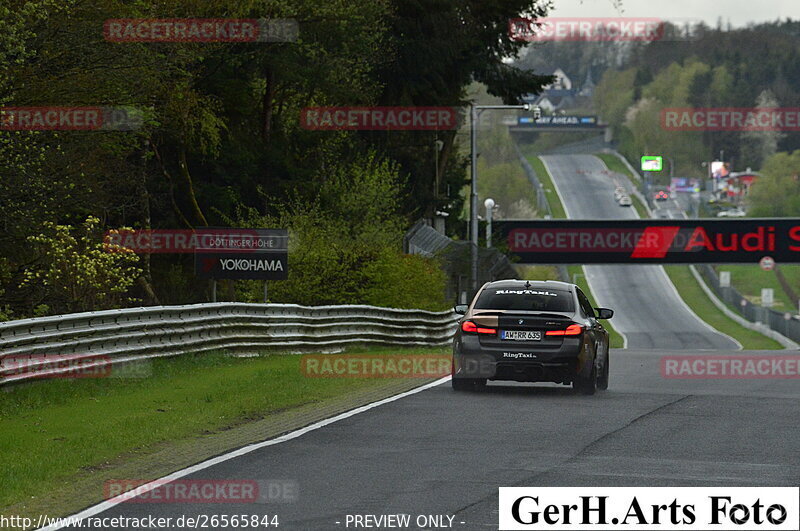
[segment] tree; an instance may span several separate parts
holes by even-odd
[[[776,153],[767,159],[761,170],[762,176],[752,185],[748,200],[750,207],[748,212],[751,217],[795,217],[800,216],[800,166],[800,149],[791,153],[783,152]]]
[[[777,152],[779,143],[786,135],[779,131],[747,131],[742,133],[741,137],[741,151],[742,165],[756,168],[760,167],[762,163]],[[780,106],[778,101],[772,92],[768,90],[764,90],[759,95],[756,101],[756,107],[761,109],[766,108],[776,108]]]
[[[486,85],[488,93],[509,104],[519,103],[521,96],[530,93],[538,93],[543,85],[551,81],[551,77],[524,70],[508,63],[525,47],[525,43],[511,40],[508,30],[508,19],[521,16],[540,17],[546,13],[547,3],[534,0],[392,0],[393,11],[389,21],[388,44],[394,52],[393,57],[379,68],[378,75],[383,88],[379,101],[382,105],[438,105],[464,107],[469,104],[466,89],[473,80]],[[457,194],[465,182],[464,159],[459,160],[456,139],[456,130],[434,133],[415,132],[394,134],[390,137],[377,133],[365,135],[372,141],[379,141],[389,155],[400,163],[403,172],[408,173],[408,203],[404,206],[410,218],[418,217],[457,199]],[[433,146],[436,139],[445,142],[439,157],[439,174],[443,177],[444,189],[449,185],[452,195],[445,199],[434,197],[431,183],[434,172],[429,162],[434,160]],[[420,147],[424,147],[424,155],[420,154]]]
[[[7,0],[0,9],[0,106],[124,106],[137,109],[143,118],[142,127],[134,131],[0,132],[0,155],[4,162],[0,184],[0,214],[4,223],[0,236],[0,256],[11,276],[0,288],[0,308],[8,304],[22,316],[37,302],[57,295],[52,283],[42,292],[21,276],[42,259],[28,238],[44,227],[73,227],[92,217],[103,227],[174,228],[227,225],[240,209],[256,212],[261,220],[282,220],[279,205],[298,204],[310,212],[323,191],[342,178],[340,170],[372,159],[388,164],[398,176],[397,187],[388,191],[399,215],[391,221],[391,233],[399,240],[399,227],[436,205],[447,204],[455,215],[461,204],[457,192],[464,181],[465,159],[459,156],[456,131],[400,133],[304,130],[298,121],[303,107],[332,105],[466,105],[465,87],[474,80],[483,80],[492,92],[509,102],[538,89],[544,78],[506,64],[524,45],[509,40],[506,23],[511,16],[543,14],[540,2],[528,0],[354,0],[346,2],[318,2],[314,0],[178,0],[171,2],[112,0]],[[297,42],[207,43],[115,43],[103,39],[103,22],[110,18],[178,18],[182,17],[294,18],[300,25]],[[143,273],[127,295],[155,304],[162,292],[173,302],[204,301],[207,282],[194,280],[189,256],[142,256]],[[435,139],[445,141],[438,168],[444,182],[437,197],[433,192]],[[375,227],[358,223],[360,216],[332,219],[333,229],[371,231]],[[341,273],[357,279],[361,267],[347,267]],[[379,253],[359,255],[357,260],[378,260]],[[372,172],[385,172],[381,165],[368,165]],[[344,188],[332,196],[347,198]],[[100,296],[97,304],[110,303]]]

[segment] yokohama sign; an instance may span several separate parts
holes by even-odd
[[[767,254],[780,263],[800,262],[800,219],[771,219],[718,220],[710,219],[682,220],[510,221],[498,223],[511,255],[519,258],[521,263],[573,263],[577,264],[624,263],[756,263]]]
[[[227,229],[229,236],[222,235],[212,229],[197,231],[197,244],[195,255],[195,273],[200,278],[228,279],[278,280],[285,280],[288,276],[288,231],[284,229]]]

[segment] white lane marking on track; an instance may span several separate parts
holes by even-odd
[[[292,440],[310,432],[370,410],[383,405],[437,386],[450,380],[450,375],[438,380],[413,389],[357,408],[323,420],[273,439],[249,445],[180,470],[141,486],[137,488],[137,492],[145,493],[167,482],[175,480],[215,465],[260,449]],[[123,502],[127,498],[124,494],[95,505],[71,516],[64,517],[61,524],[54,524],[42,528],[38,531],[50,531],[60,529],[68,525],[69,521],[90,517],[110,509]]]
[[[541,156],[540,159],[547,172],[549,173],[551,182],[552,182],[561,203],[568,218],[572,218],[569,211],[568,207],[561,194],[552,171],[551,171],[549,166],[545,160],[545,156]],[[584,272],[584,276],[597,304],[601,306],[604,304],[598,299],[598,292],[594,287],[591,280],[591,277],[586,270],[586,268],[582,266]],[[618,334],[622,336],[623,342],[623,349],[627,349],[628,341],[627,335],[615,328]],[[605,164],[599,159],[601,163],[605,166]]]

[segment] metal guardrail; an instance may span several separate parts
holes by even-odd
[[[762,323],[770,329],[775,331],[797,343],[800,343],[800,320],[791,312],[779,312],[751,302],[733,287],[721,287],[718,275],[709,264],[697,264],[696,268],[707,284],[720,299],[735,309],[746,319],[754,323]]]
[[[363,305],[323,306],[311,307],[289,304],[210,303],[181,306],[162,306],[91,312],[20,320],[0,323],[0,384],[67,373],[75,367],[56,367],[58,361],[69,360],[86,369],[159,357],[222,350],[240,352],[259,352],[267,350],[302,352],[336,349],[355,344],[414,346],[436,346],[450,343],[459,317],[451,311],[439,312],[386,308]]]

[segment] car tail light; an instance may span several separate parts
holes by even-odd
[[[565,330],[555,330],[547,331],[544,335],[551,336],[573,336],[580,335],[583,331],[583,327],[577,324],[573,324],[568,326]]]
[[[464,321],[461,326],[461,330],[466,333],[491,334],[496,334],[498,330],[491,328],[486,328],[480,327],[471,321]]]

